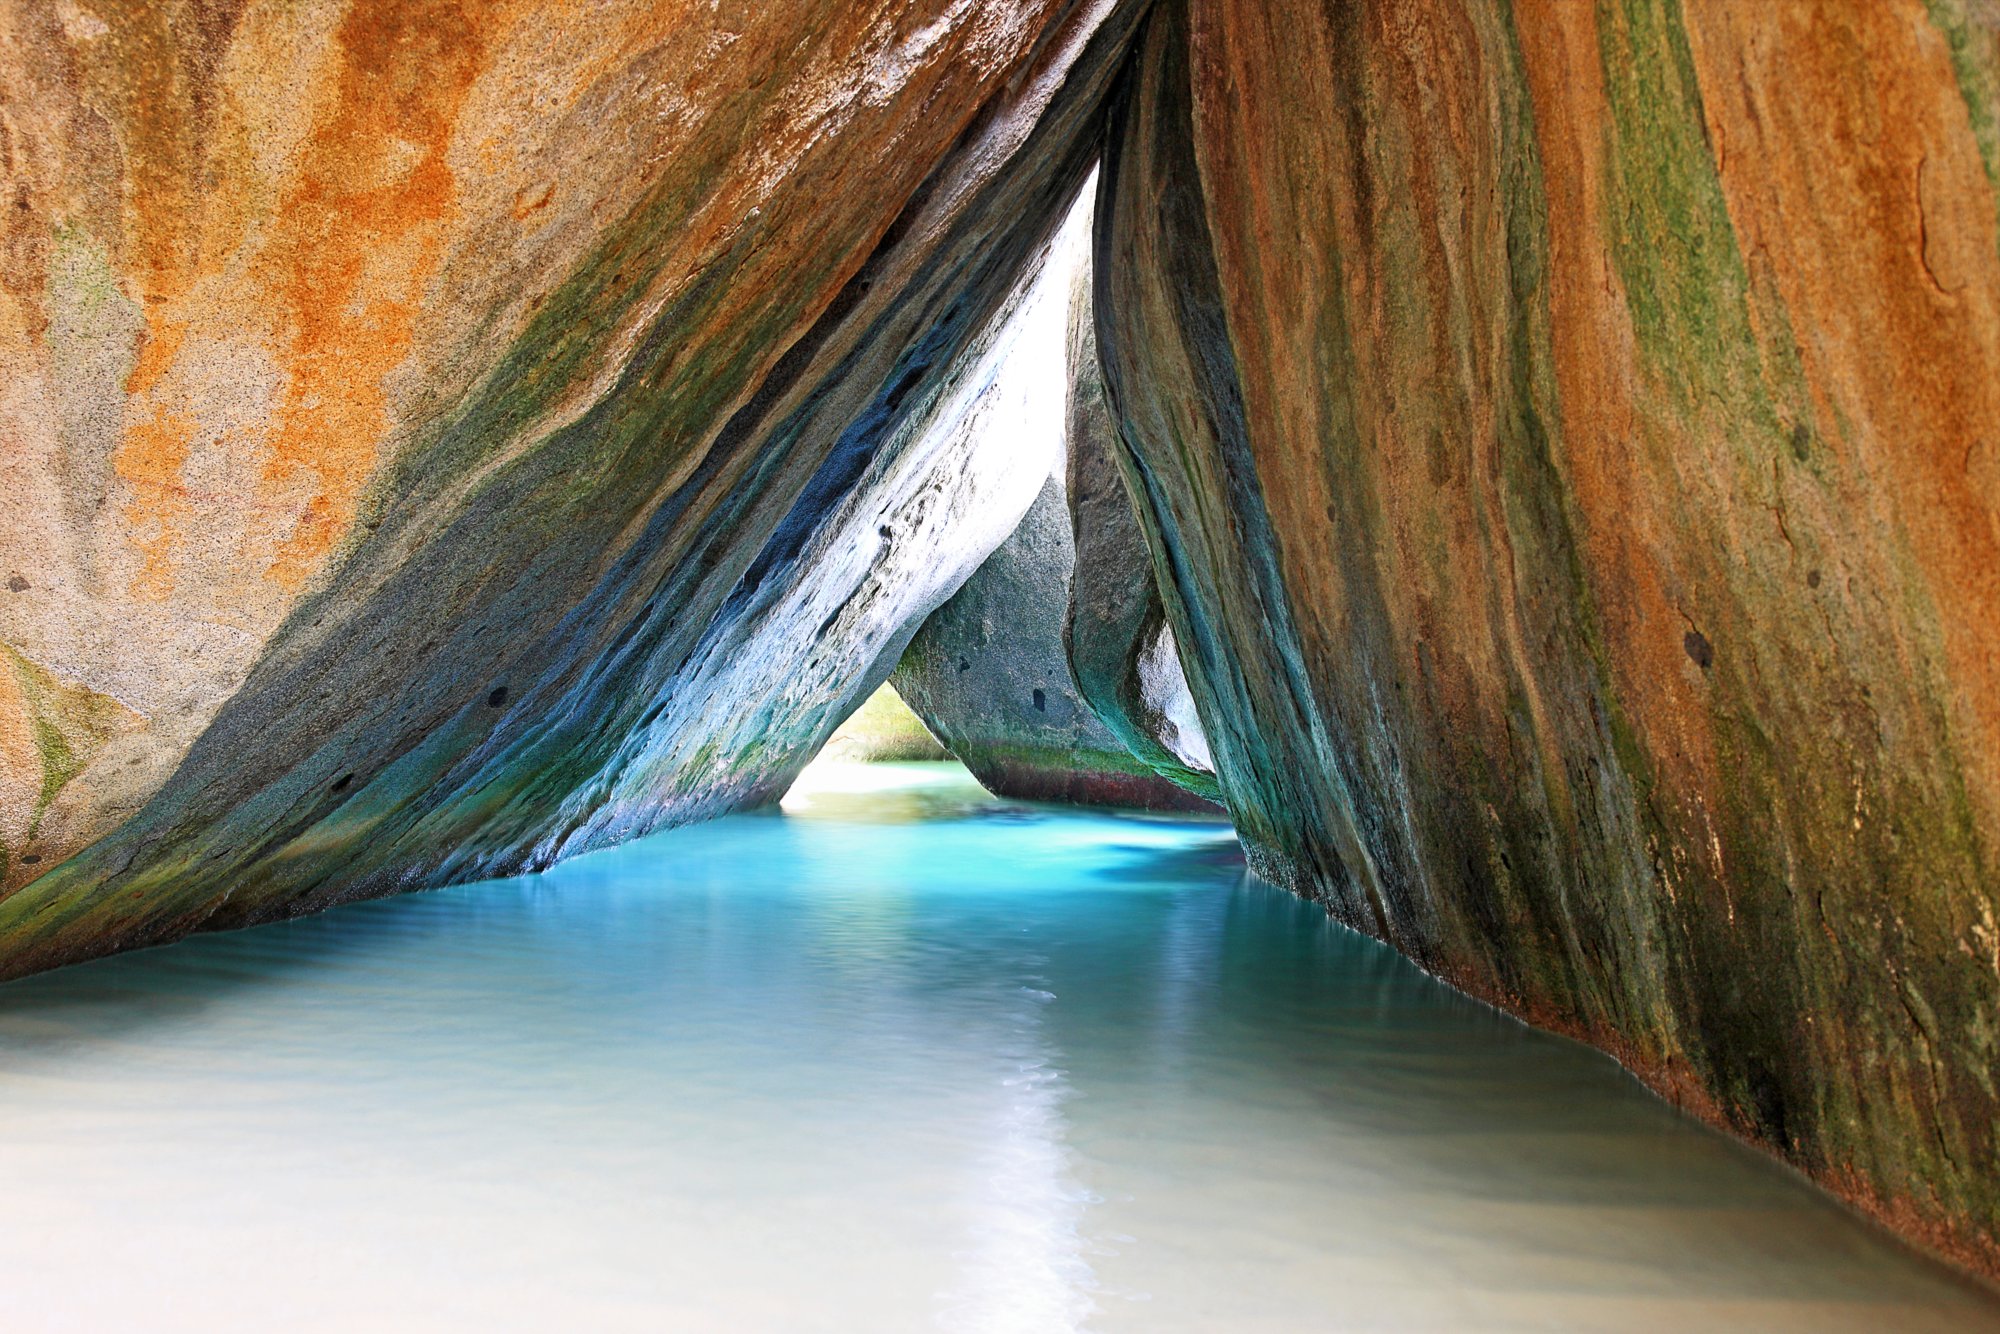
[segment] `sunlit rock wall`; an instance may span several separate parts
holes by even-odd
[[[903,455],[982,349],[974,345],[1088,172],[1101,102],[1136,14],[1113,0],[986,3],[481,5],[325,0],[306,4],[10,5],[0,9],[0,646],[1,974],[403,887],[539,864],[559,851],[762,796],[818,742],[889,646],[896,614],[862,566],[924,567],[935,518],[883,497],[948,508],[950,482]],[[813,615],[827,654],[775,658]],[[652,786],[666,754],[679,766],[665,795]]]
[[[813,507],[787,519],[798,527],[781,565],[767,548],[710,622],[690,656],[654,688],[651,706],[619,739],[590,778],[575,782],[545,822],[553,832],[536,849],[537,862],[634,836],[661,825],[781,796],[831,733],[883,683],[918,629],[1008,538],[1034,502],[1060,440],[1046,437],[1038,449],[995,429],[995,422],[1017,418],[1034,348],[1043,332],[1040,312],[1067,289],[1068,264],[1045,265],[1037,254],[1025,282],[978,335],[973,352],[945,371],[935,408],[906,418],[881,441],[867,442],[860,475],[816,479],[826,490]],[[1056,255],[1076,249],[1081,239],[1053,245]]]
[[[1102,175],[1097,311],[1110,395],[1138,467],[1173,620],[1230,807],[1260,866],[1469,990],[1606,1047],[1682,1103],[1760,1141],[1884,1218],[1994,1272],[2000,1253],[2000,252],[1994,184],[2000,156],[1993,12],[1956,1],[1405,1],[1326,6],[1274,0],[1166,0],[1155,9]]]
[[[1109,480],[1118,494],[1098,497],[1089,517],[1100,523],[1120,524],[1137,538],[1129,551],[1099,551],[1123,562],[1087,577],[1078,562],[1079,542],[1090,538],[1074,528],[1068,481],[1076,472],[1069,456],[1078,410],[1071,330],[1079,303],[1086,323],[1090,207],[1086,199],[1072,213],[1039,285],[1037,301],[1022,310],[1017,353],[1002,371],[1005,393],[967,427],[984,438],[967,446],[972,455],[1037,460],[1044,482],[1017,528],[917,633],[893,676],[897,690],[947,748],[992,792],[1013,798],[1166,809],[1204,809],[1209,803],[1162,776],[1098,715],[1072,670],[1069,639],[1075,593],[1088,585],[1140,602],[1156,586],[1149,556],[1115,470]],[[1140,701],[1139,659],[1145,646],[1110,646],[1122,689],[1113,699]],[[1157,690],[1169,691],[1182,680],[1167,637],[1164,663],[1149,660]],[[1130,721],[1125,728],[1180,770],[1161,745]],[[1088,616],[1084,627],[1103,641],[1115,633],[1099,616]],[[1088,443],[1102,452],[1102,395],[1095,399],[1097,439]],[[1091,389],[1096,389],[1094,344],[1088,350]],[[1189,717],[1191,743],[1199,747],[1199,727]],[[1138,629],[1116,626],[1138,640]]]

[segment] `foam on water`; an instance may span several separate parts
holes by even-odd
[[[1448,990],[1296,899],[1248,880],[1225,826],[1025,808],[984,797],[954,765],[816,771],[777,813],[729,818],[575,860],[547,874],[404,897],[105,961],[0,988],[0,1324],[7,1329],[923,1330],[2000,1329],[1989,1295],[1898,1246],[1767,1160],[1674,1114],[1597,1053],[1526,1029]]]

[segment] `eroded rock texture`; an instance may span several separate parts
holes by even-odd
[[[1990,13],[1947,0],[1824,6],[1810,0],[1304,4],[1273,0],[1169,0],[1156,8],[1102,176],[1097,310],[1108,378],[1229,806],[1262,865],[1465,988],[1609,1048],[1675,1098],[1763,1142],[1850,1197],[1992,1271],[2000,1232],[2000,236],[1996,236],[1995,38]]]
[[[1077,686],[1064,650],[1062,631],[1074,558],[1068,505],[1060,477],[1052,474],[1022,523],[966,584],[923,625],[892,678],[899,693],[984,787],[999,795],[1027,800],[1171,810],[1211,809],[1212,803],[1158,775],[1101,722]]]
[[[1213,763],[1152,565],[1145,530],[1135,510],[1135,491],[1127,476],[1129,461],[1107,407],[1096,341],[1089,265],[1080,266],[1070,308],[1067,345],[1066,486],[1074,554],[1063,631],[1070,672],[1089,708],[1128,752],[1175,785],[1213,801],[1220,798]]]
[[[1172,779],[1192,776],[1187,761],[1167,750],[1156,733],[1199,753],[1201,738],[1170,636],[1157,615],[1146,625],[1144,608],[1159,603],[1151,561],[1124,485],[1106,449],[1108,433],[1093,342],[1075,331],[1088,323],[1088,201],[1072,212],[1032,305],[1021,312],[1020,352],[1004,372],[1004,391],[966,425],[986,437],[965,447],[968,455],[1035,459],[1046,481],[1016,529],[961,588],[922,625],[894,674],[895,687],[931,730],[991,792],[1014,798],[1165,809],[1207,809],[1212,804]],[[1080,628],[1106,707],[1103,718],[1071,662],[1072,631]],[[1068,488],[1079,470],[1073,451],[1088,451],[1084,474],[1090,508],[1074,505]],[[1097,566],[1087,572],[1078,555],[1089,549]],[[1212,775],[1195,777],[1214,794]]]
[[[979,363],[979,341],[1090,168],[1098,109],[1136,15],[1118,2],[611,4],[576,14],[541,5],[325,1],[305,4],[10,5],[1,10],[0,525],[0,840],[6,851],[0,974],[416,884],[498,871],[768,794],[892,660],[909,577],[950,585],[935,539],[954,507],[1011,527],[1005,507],[967,499],[963,471],[922,443]]]

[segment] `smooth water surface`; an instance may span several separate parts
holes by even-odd
[[[1912,1255],[1768,1161],[1676,1115],[1595,1052],[1533,1032],[1444,988],[1303,902],[1247,880],[1226,826],[1021,808],[984,797],[955,765],[849,767],[778,814],[733,817],[579,859],[547,874],[400,898],[75,968],[0,988],[0,1327],[10,1330],[1343,1330],[1577,1329],[1938,1330],[2000,1328],[1986,1292]]]

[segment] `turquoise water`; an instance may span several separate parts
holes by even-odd
[[[575,860],[546,874],[399,898],[87,965],[0,988],[0,1326],[10,1330],[917,1330],[2000,1329],[1987,1295],[1894,1244],[1776,1166],[1674,1114],[1595,1052],[1536,1033],[1455,994],[1296,899],[1247,880],[1222,825],[1024,809],[984,797],[954,765],[821,769],[781,814],[734,817]]]

